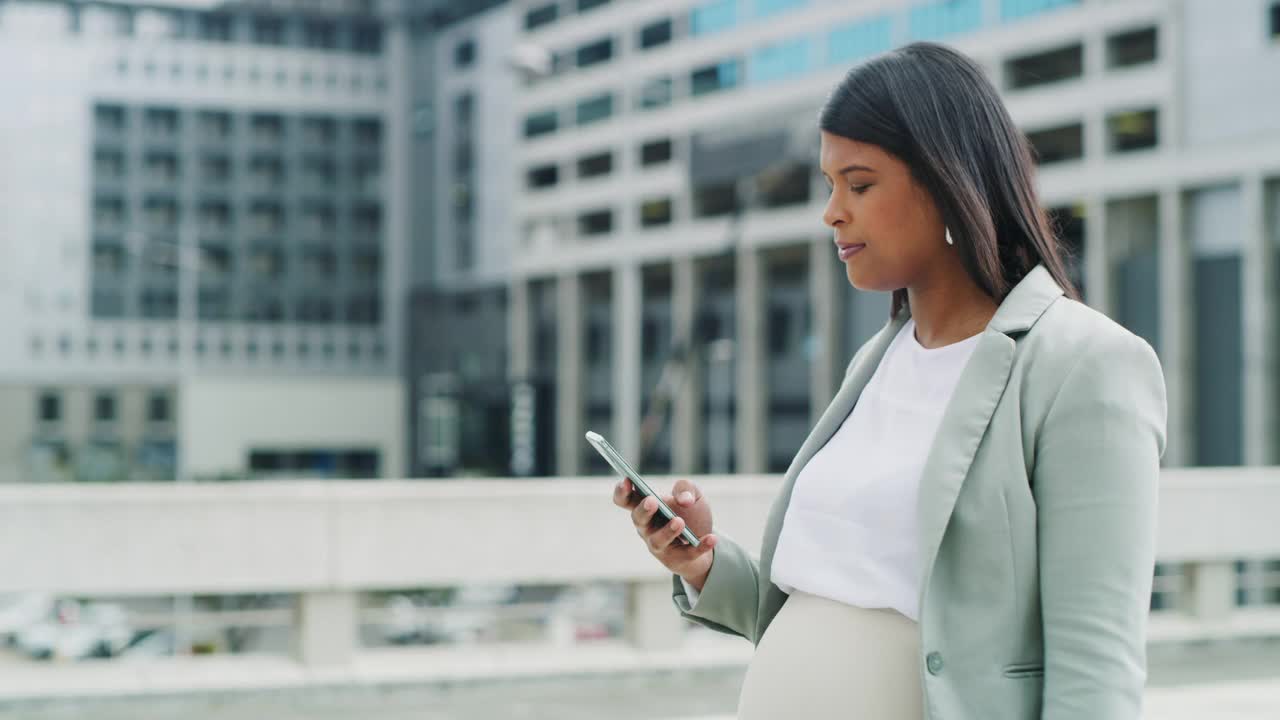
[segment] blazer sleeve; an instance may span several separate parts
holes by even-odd
[[[1138,336],[1127,334],[1103,338],[1077,357],[1053,399],[1037,437],[1031,485],[1037,508],[1038,551],[1045,666],[1042,720],[1129,720],[1140,717],[1146,676],[1146,631],[1156,551],[1157,491],[1166,438],[1167,402],[1162,369],[1154,350]]]
[[[737,542],[717,531],[719,542],[712,551],[713,561],[701,591],[697,593],[696,602],[691,604],[681,577],[673,573],[673,601],[681,616],[689,620],[722,633],[739,636],[754,641],[759,612],[758,594],[759,580],[759,563]]]

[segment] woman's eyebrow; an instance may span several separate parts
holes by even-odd
[[[838,174],[843,175],[853,171],[862,171],[875,172],[873,168],[858,164],[851,164],[838,171]]]
[[[859,171],[876,172],[873,168],[864,165],[856,164],[851,164],[839,170],[836,174],[843,175],[855,171]],[[825,171],[821,171],[823,176],[827,177]]]

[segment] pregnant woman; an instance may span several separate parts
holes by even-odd
[[[614,488],[614,504],[626,509],[652,554],[673,574],[673,600],[682,617],[756,645],[739,697],[739,720],[842,718],[848,720],[1132,720],[1140,717],[1146,670],[1146,626],[1154,566],[1157,487],[1166,434],[1166,397],[1161,365],[1149,344],[1080,301],[1035,191],[1031,150],[977,63],[942,45],[916,42],[853,68],[831,93],[819,115],[820,169],[831,190],[823,217],[854,288],[893,293],[890,319],[853,356],[839,391],[799,450],[772,505],[758,556],[713,528],[709,501],[693,482],[678,480],[665,500],[681,516],[663,526],[654,521],[654,500],[639,501],[626,480]],[[686,524],[703,543],[695,549],[676,539]]]

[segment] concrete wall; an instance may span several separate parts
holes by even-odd
[[[1223,142],[1244,143],[1260,137],[1270,137],[1280,130],[1280,93],[1262,89],[1280,74],[1280,47],[1270,39],[1268,9],[1272,3],[1265,0],[1184,0],[1185,35],[1182,39],[1186,54],[1182,60],[1186,81],[1183,98],[1185,141],[1190,146],[1219,144]]]
[[[495,582],[528,583],[604,580],[661,581],[668,577],[637,539],[628,518],[608,500],[613,477],[585,477],[539,481],[495,479],[455,481],[351,483],[300,482],[173,485],[0,487],[0,592],[31,590],[101,595],[312,590],[341,591]],[[1229,563],[1240,557],[1280,558],[1280,526],[1274,522],[1274,508],[1280,505],[1280,471],[1273,467],[1227,470],[1166,470],[1162,481],[1158,545],[1160,562]],[[757,554],[768,511],[782,477],[773,475],[696,478],[715,506],[717,531]],[[654,477],[657,488],[670,488],[672,478]]]
[[[250,450],[257,448],[284,449],[371,447],[379,451],[380,473],[383,477],[401,477],[405,461],[403,425],[405,395],[402,380],[391,378],[226,378],[204,377],[191,379],[181,385],[179,454],[180,470],[189,477],[245,472]]]

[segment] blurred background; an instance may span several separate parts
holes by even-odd
[[[721,531],[755,548],[783,472],[832,396],[852,353],[887,321],[890,295],[853,290],[824,225],[816,114],[828,91],[856,62],[917,39],[945,41],[981,62],[1038,153],[1038,183],[1086,302],[1145,338],[1161,354],[1170,404],[1151,619],[1149,718],[1274,718],[1280,703],[1280,285],[1280,0],[0,0],[0,481],[0,717],[194,718],[650,718],[656,695],[671,718],[730,718],[751,645],[681,621],[671,601],[671,582],[609,499],[614,479],[582,434],[599,431],[660,487],[690,476],[707,490]]]

